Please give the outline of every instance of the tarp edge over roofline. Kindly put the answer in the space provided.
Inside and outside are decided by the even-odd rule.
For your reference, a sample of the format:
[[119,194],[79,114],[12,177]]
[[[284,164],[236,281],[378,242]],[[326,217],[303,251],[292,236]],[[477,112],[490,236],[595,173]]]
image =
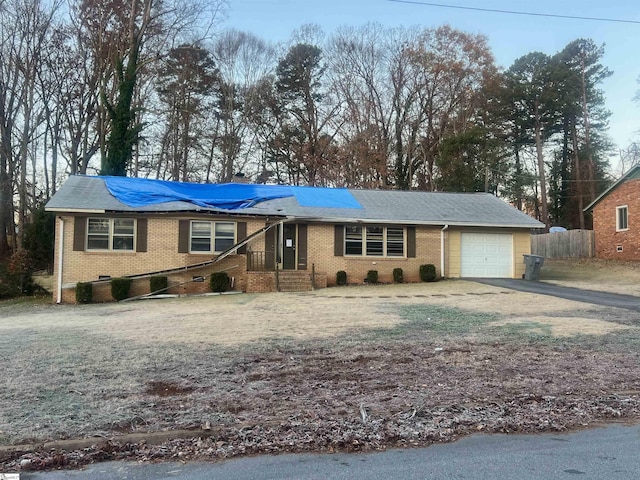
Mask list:
[[136,178],[103,176],[99,178],[104,181],[106,187],[111,195],[121,202],[131,207],[143,207],[148,205],[178,201],[182,201],[206,208],[218,208],[228,210],[247,208],[263,201],[294,196],[289,186],[276,186],[237,184],[200,184]]
[[330,188],[229,183],[225,184],[203,184],[122,177],[102,176],[97,178],[103,179],[108,192],[120,202],[133,208],[176,201],[187,202],[205,208],[214,208],[228,210],[237,210],[251,207],[260,202],[293,196],[301,207],[338,208],[350,208],[359,209],[363,208],[347,188],[336,189]]

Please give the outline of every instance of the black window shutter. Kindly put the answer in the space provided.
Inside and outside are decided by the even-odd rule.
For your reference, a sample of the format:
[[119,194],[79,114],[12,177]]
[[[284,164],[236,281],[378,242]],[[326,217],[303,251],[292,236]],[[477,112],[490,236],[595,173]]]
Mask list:
[[277,254],[276,249],[276,235],[278,228],[277,226],[273,226],[265,232],[265,269],[270,270],[275,269],[276,259]]
[[[247,222],[237,222],[237,232],[236,243],[240,242],[247,237]],[[247,250],[247,245],[245,244],[237,250],[237,254],[246,254]]]
[[307,270],[308,261],[307,258],[308,247],[307,242],[307,224],[298,224],[298,236],[297,249],[298,259],[297,270]]
[[344,225],[334,225],[334,256],[344,256]]
[[84,251],[85,249],[86,226],[87,218],[85,217],[74,217],[74,228],[73,251]]
[[416,258],[416,227],[407,227],[406,232],[407,230],[407,258]]
[[147,219],[137,219],[136,222],[137,229],[136,236],[136,252],[147,252],[148,223]]
[[179,223],[178,253],[187,253],[189,252],[190,220],[180,220]]

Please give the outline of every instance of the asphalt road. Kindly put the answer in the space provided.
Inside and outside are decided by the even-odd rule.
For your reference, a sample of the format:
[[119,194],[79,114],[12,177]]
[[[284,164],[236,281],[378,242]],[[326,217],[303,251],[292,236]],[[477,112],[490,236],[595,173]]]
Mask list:
[[213,479],[236,480],[367,480],[400,479],[404,480],[451,479],[493,480],[498,479],[538,480],[543,479],[580,479],[635,480],[640,477],[640,426],[631,427],[616,425],[607,427],[560,435],[555,434],[535,435],[479,435],[465,438],[453,444],[435,445],[429,448],[393,450],[381,453],[359,454],[314,454],[262,456],[212,463],[192,462],[178,463],[142,464],[127,462],[111,462],[94,465],[82,471],[61,471],[42,473],[23,473],[20,480],[60,480],[64,479],[121,480],[205,480]]
[[560,286],[543,282],[514,279],[468,279],[479,283],[525,292],[552,296],[592,304],[621,308],[634,311],[640,311],[640,297],[629,295],[611,293]]

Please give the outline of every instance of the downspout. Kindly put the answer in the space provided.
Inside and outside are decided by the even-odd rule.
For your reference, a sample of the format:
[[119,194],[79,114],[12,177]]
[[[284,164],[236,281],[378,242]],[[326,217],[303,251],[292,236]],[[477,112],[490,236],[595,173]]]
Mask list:
[[58,267],[57,290],[57,298],[56,303],[61,305],[62,299],[62,281],[63,277],[64,243],[64,221],[63,217],[59,217],[60,221],[60,235],[59,246]]
[[441,277],[445,279],[445,232],[448,230],[449,226],[447,223],[441,230]]

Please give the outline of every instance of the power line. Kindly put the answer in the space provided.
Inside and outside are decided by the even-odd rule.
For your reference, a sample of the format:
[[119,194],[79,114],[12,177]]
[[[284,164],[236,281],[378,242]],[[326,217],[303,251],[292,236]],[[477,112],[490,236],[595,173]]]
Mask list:
[[636,24],[640,24],[640,20],[634,20],[618,19],[598,17],[590,17],[566,15],[541,13],[517,11],[484,8],[454,5],[433,3],[411,0],[388,0],[386,1],[397,3],[411,4],[446,8],[466,10],[505,14],[531,16],[584,20],[592,21],[609,22]]

